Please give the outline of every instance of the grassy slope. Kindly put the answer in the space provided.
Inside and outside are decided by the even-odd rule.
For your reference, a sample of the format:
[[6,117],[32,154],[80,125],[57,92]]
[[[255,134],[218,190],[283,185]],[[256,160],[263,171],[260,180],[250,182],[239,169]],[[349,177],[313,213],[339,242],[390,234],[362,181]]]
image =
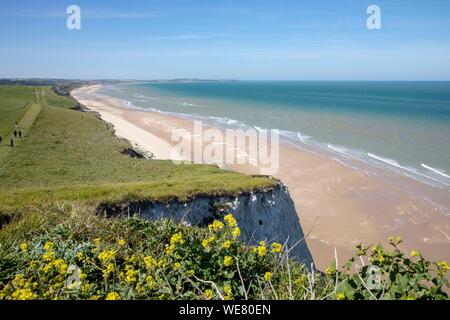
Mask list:
[[[115,138],[110,128],[94,114],[64,109],[74,105],[75,101],[54,95],[49,88],[45,88],[45,93],[39,100],[42,109],[28,134],[20,141],[16,148],[8,153],[0,165],[0,210],[10,211],[32,203],[44,203],[51,200],[74,200],[79,199],[97,202],[108,202],[125,201],[131,199],[167,199],[175,197],[185,199],[198,194],[211,194],[238,193],[242,191],[273,186],[274,182],[266,178],[254,178],[204,165],[176,165],[169,161],[134,159],[119,153],[129,145],[125,142]],[[15,88],[16,104],[22,105],[35,99],[29,87]]]

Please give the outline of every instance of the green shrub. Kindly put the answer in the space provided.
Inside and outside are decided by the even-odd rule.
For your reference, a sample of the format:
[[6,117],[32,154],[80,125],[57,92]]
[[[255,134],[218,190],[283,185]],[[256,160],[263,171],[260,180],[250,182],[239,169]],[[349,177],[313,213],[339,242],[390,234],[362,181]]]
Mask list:
[[[261,242],[256,246],[243,245],[239,240],[240,230],[232,215],[226,215],[219,221],[215,221],[205,229],[178,224],[168,220],[150,221],[136,217],[128,218],[102,218],[86,210],[72,208],[59,208],[37,213],[10,224],[0,231],[0,299],[376,299],[443,299],[447,297],[441,288],[448,285],[444,275],[448,266],[443,262],[436,264],[427,261],[419,254],[412,258],[406,258],[397,247],[399,241],[393,240],[394,251],[388,252],[378,245],[369,254],[369,249],[358,245],[358,256],[346,263],[343,269],[337,271],[335,265],[327,269],[325,273],[309,270],[303,265],[289,258],[289,252],[282,244]],[[371,268],[379,267],[381,288],[373,286]],[[367,255],[368,260],[365,266],[357,267],[355,262]]]

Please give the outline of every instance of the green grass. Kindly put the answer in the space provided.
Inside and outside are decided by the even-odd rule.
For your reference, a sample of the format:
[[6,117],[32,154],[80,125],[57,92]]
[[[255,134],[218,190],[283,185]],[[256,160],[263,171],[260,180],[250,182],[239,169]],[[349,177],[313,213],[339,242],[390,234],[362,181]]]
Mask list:
[[[252,177],[204,165],[176,165],[171,161],[134,159],[120,153],[130,144],[115,137],[110,127],[93,113],[75,111],[66,108],[74,104],[73,100],[53,95],[48,88],[44,88],[45,95],[40,93],[38,103],[29,104],[20,123],[30,128],[26,135],[3,159],[0,164],[0,210],[5,212],[16,211],[28,205],[44,204],[55,201],[80,200],[91,203],[113,203],[134,200],[166,200],[176,198],[183,200],[199,195],[220,194],[237,194],[241,192],[273,187],[276,181],[263,177]],[[17,105],[26,102],[31,103],[34,88],[19,87],[15,89],[15,94],[20,96],[23,90],[23,98]]]

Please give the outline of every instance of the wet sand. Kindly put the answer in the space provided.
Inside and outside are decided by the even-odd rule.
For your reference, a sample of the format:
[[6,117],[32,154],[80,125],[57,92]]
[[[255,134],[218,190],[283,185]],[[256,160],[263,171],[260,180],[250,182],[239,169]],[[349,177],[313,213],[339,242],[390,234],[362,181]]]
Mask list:
[[[318,268],[325,268],[334,258],[334,247],[338,253],[338,258],[341,262],[350,257],[356,244],[387,243],[387,237],[400,235],[405,241],[402,246],[405,251],[419,250],[428,258],[434,260],[450,260],[450,192],[445,190],[426,185],[401,175],[391,174],[386,178],[381,170],[379,175],[363,170],[355,170],[325,157],[280,144],[279,149],[279,169],[275,176],[283,181],[288,187],[297,210],[304,233],[308,233],[307,242]],[[153,153],[157,159],[174,159],[172,150],[176,144],[171,137],[175,131],[191,138],[194,153],[195,148],[202,148],[203,152],[211,143],[195,144],[199,137],[194,135],[194,125],[193,121],[166,114],[128,109],[119,100],[96,94],[98,85],[75,90],[71,93],[79,102],[89,109],[98,112],[102,118],[114,126],[117,135],[128,140],[138,148]],[[247,156],[245,165],[225,165],[226,169],[234,170],[248,174],[260,174],[260,167]],[[186,157],[175,155],[176,160],[186,159]]]

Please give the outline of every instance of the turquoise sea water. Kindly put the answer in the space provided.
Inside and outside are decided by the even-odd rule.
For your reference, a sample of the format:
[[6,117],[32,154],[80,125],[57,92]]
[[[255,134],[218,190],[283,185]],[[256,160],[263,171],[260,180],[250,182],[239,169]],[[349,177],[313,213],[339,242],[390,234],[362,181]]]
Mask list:
[[442,188],[450,189],[450,82],[300,82],[245,81],[239,82],[146,83],[123,84],[105,87],[99,92],[123,100],[129,107],[175,113],[184,117],[200,118],[215,125],[229,127],[250,127],[279,129],[285,142],[300,148],[322,153],[339,161],[356,160],[394,171]]

